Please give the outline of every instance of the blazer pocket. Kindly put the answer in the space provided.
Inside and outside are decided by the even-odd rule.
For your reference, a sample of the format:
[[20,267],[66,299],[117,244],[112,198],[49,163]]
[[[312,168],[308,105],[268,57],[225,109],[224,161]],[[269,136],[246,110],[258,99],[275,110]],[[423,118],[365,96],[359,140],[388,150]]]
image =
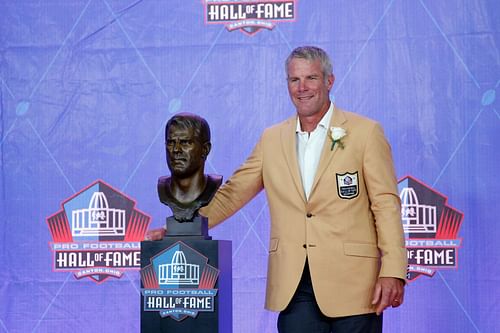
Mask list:
[[279,239],[277,238],[271,238],[269,246],[269,253],[272,253],[277,251],[278,247]]
[[380,257],[380,252],[378,248],[375,244],[357,243],[344,243],[344,254],[347,255],[352,256],[371,257],[376,258]]

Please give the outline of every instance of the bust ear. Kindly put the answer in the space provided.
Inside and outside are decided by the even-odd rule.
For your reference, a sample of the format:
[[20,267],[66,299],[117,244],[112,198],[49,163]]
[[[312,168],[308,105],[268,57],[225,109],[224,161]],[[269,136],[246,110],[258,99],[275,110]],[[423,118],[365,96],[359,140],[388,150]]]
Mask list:
[[203,145],[203,154],[202,158],[206,160],[207,157],[211,150],[211,142],[205,142]]

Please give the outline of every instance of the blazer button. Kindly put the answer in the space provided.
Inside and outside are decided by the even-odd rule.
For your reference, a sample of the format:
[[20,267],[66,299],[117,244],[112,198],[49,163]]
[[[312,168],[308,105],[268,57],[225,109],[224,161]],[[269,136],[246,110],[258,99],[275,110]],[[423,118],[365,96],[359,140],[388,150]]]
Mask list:
[[314,215],[312,213],[308,212],[306,215],[307,218],[310,218]]
[[303,244],[303,248],[307,248],[306,244]]

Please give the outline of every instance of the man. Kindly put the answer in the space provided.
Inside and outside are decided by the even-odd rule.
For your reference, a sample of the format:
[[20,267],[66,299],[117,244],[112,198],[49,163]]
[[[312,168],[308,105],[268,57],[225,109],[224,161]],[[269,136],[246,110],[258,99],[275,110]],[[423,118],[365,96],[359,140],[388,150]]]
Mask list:
[[[167,205],[172,209],[175,220],[182,222],[192,221],[199,208],[207,204],[213,196],[223,180],[219,175],[204,175],[205,161],[211,149],[209,124],[202,117],[189,113],[179,113],[171,118],[167,123],[165,129],[166,158],[168,167],[171,172],[171,176],[160,177],[158,181],[158,194],[161,202]],[[159,229],[161,235],[155,238],[162,238],[164,229]]]
[[286,67],[289,95],[296,108],[296,114],[282,123],[266,129],[248,159],[218,191],[208,206],[201,209],[200,214],[208,216],[210,227],[215,226],[233,214],[265,188],[270,210],[271,223],[266,300],[266,309],[280,312],[277,327],[281,333],[306,332],[382,332],[382,311],[389,306],[396,307],[403,303],[404,290],[407,262],[400,216],[400,204],[390,148],[379,125],[373,121],[335,107],[329,100],[329,94],[334,82],[331,63],[327,54],[321,49],[314,47],[300,47],[292,51],[286,62]]

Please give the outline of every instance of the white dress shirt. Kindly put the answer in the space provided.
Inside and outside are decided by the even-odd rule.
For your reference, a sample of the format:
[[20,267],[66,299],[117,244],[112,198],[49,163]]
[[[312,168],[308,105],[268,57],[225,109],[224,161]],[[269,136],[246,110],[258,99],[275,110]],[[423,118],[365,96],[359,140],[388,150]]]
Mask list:
[[299,119],[297,117],[297,126],[296,130],[297,136],[297,154],[304,192],[307,200],[309,199],[311,189],[320,159],[322,150],[329,130],[328,126],[334,111],[333,103],[330,103],[330,106],[327,112],[322,118],[316,128],[311,132],[306,132],[302,131]]

